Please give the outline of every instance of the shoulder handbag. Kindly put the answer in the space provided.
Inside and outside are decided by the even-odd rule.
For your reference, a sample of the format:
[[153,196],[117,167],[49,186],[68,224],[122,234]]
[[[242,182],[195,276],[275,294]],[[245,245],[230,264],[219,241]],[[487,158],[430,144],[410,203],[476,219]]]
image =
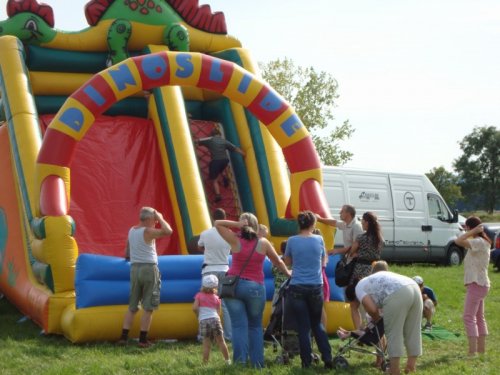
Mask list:
[[354,270],[355,265],[357,261],[356,258],[349,259],[349,252],[345,254],[337,264],[335,270],[335,281],[336,285],[340,287],[344,287],[348,285]]
[[227,274],[222,278],[221,283],[220,298],[234,298],[235,296],[236,290],[240,277],[242,273],[246,267],[256,248],[259,241],[258,238],[250,254],[238,275],[229,275]]

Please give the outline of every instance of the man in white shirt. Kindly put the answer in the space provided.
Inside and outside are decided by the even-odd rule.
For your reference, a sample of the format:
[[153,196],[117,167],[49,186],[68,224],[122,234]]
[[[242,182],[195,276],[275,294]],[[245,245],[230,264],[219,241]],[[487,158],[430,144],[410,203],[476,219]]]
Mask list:
[[[228,264],[230,251],[230,245],[225,241],[214,227],[213,227],[202,232],[198,242],[198,249],[204,253],[204,262],[202,268],[202,277],[211,274],[215,275],[219,281],[219,291],[220,293],[221,280],[229,268]],[[222,302],[224,340],[231,340],[231,324],[229,315],[224,299]],[[217,208],[213,214],[213,220],[226,220],[226,212],[221,208]]]
[[338,254],[343,254],[350,250],[353,243],[359,235],[363,233],[362,225],[356,217],[356,212],[355,208],[351,205],[343,205],[339,213],[341,221],[329,218],[323,218],[317,215],[318,222],[332,226],[336,227],[337,229],[342,230],[343,240],[343,248],[335,248],[331,251],[329,251],[329,255]]

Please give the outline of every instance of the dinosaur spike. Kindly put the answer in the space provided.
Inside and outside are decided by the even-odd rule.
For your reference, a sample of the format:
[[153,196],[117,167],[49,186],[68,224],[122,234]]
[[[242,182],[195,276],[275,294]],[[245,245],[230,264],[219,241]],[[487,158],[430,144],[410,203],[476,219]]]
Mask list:
[[196,1],[194,2],[189,0],[184,2],[180,0],[175,1],[175,0],[171,2],[167,0],[178,13],[186,20],[190,20],[196,13],[198,6],[198,2]]
[[215,12],[213,15],[208,31],[212,33],[219,33],[224,32],[221,30],[227,30],[224,13],[220,12]]
[[227,34],[227,30],[224,13],[220,12],[212,13],[210,6],[206,5],[199,6],[198,0],[165,0],[169,5],[190,25],[201,30],[213,33],[222,34]]
[[90,26],[95,26],[99,21],[109,7],[115,0],[90,0],[85,6],[85,14],[87,21]]
[[[200,7],[198,0],[163,0],[168,4],[191,26],[207,32],[222,34],[227,34],[227,30],[224,13],[220,12],[212,13],[211,9],[209,5],[201,5]],[[96,25],[108,9],[116,0],[90,0],[85,7],[85,13],[88,24],[92,26]],[[16,0],[8,0],[12,1]]]
[[211,17],[211,10],[209,5],[202,5],[198,10],[197,12],[191,20],[192,25],[196,25],[201,29],[205,29],[207,23]]
[[29,12],[37,15],[43,19],[49,26],[53,28],[55,23],[53,9],[48,5],[44,3],[38,3],[37,0],[8,0],[7,5],[7,14],[10,18],[19,13],[25,12]]

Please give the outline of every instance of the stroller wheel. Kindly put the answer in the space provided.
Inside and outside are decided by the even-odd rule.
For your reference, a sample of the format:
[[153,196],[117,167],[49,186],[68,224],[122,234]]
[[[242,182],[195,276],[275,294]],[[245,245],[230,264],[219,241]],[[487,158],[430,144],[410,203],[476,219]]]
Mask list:
[[283,364],[287,365],[290,364],[290,356],[286,355],[284,355],[283,358]]
[[384,360],[381,365],[381,369],[384,373],[385,372],[389,370],[389,364],[388,362]]
[[287,353],[283,353],[283,354],[276,357],[276,363],[282,365],[288,365],[290,362],[290,358],[288,354]]
[[336,369],[346,369],[350,366],[349,365],[346,359],[342,356],[336,356],[333,360],[333,364]]

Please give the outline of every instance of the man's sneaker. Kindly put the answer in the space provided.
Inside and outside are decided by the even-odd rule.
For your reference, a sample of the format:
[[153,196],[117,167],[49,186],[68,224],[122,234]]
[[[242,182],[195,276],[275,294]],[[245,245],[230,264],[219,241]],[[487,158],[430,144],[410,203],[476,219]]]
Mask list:
[[152,342],[148,341],[143,342],[139,341],[138,346],[140,348],[148,348],[152,346],[153,344]]
[[426,324],[424,326],[424,330],[432,330],[432,323],[428,322],[426,322]]

